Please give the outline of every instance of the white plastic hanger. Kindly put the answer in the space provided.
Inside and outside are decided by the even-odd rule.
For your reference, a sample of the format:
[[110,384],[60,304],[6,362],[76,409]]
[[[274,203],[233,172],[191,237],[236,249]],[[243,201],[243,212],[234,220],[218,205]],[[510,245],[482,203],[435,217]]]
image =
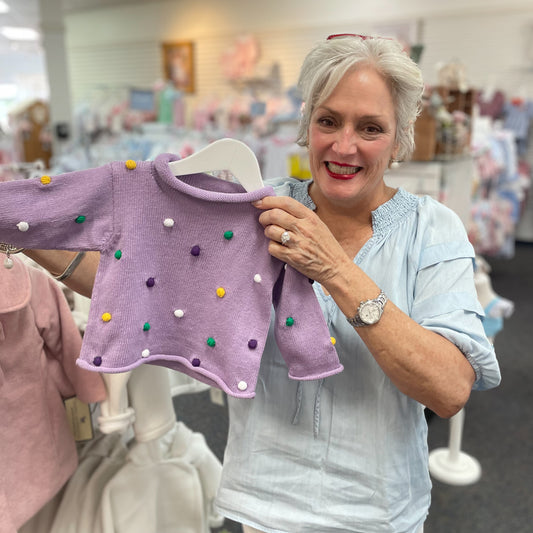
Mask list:
[[169,163],[170,169],[175,176],[225,170],[230,171],[243,187],[249,192],[263,188],[264,186],[257,159],[252,150],[243,142],[230,138],[226,138],[215,141],[199,151],[183,159]]

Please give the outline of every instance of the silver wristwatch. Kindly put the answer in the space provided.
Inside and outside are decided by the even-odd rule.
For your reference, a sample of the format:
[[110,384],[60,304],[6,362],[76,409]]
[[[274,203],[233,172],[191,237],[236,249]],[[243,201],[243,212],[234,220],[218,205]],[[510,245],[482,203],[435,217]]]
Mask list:
[[376,324],[380,319],[383,313],[384,307],[388,299],[385,293],[381,289],[380,293],[376,299],[362,301],[358,307],[356,315],[352,318],[347,318],[347,321],[354,327],[362,327]]

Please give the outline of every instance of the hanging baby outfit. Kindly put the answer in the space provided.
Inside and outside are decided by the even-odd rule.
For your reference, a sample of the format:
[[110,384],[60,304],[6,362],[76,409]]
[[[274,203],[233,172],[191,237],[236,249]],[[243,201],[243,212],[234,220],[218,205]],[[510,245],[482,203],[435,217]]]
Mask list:
[[72,250],[98,250],[101,254],[82,351],[78,363],[83,368],[105,372],[125,372],[145,363],[159,364],[182,372],[237,397],[254,397],[258,371],[270,323],[272,303],[276,311],[275,322],[276,340],[287,364],[290,378],[301,380],[313,380],[339,373],[343,369],[331,340],[328,328],[309,280],[268,253],[268,241],[258,220],[260,211],[250,203],[273,193],[272,187],[246,193],[241,185],[203,174],[175,177],[167,164],[178,157],[163,153],[152,162],[116,162],[94,169],[0,184],[0,240],[20,246]]
[[[75,442],[66,415],[63,400],[76,395],[81,401],[89,403],[101,401],[105,398],[105,389],[101,376],[83,370],[74,364],[81,348],[81,337],[72,317],[66,300],[58,284],[44,272],[25,265],[20,259],[13,257],[13,267],[9,269],[0,268],[0,383],[0,415],[2,422],[0,441],[0,529],[2,533],[13,532],[45,505],[59,490],[76,469],[78,459]],[[1,509],[7,500],[7,510]]]

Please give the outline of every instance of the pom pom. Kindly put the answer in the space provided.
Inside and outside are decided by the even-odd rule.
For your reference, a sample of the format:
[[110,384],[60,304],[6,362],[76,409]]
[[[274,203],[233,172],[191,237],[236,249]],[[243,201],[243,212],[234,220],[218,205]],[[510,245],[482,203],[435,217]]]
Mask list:
[[165,218],[163,222],[163,225],[166,227],[171,228],[173,227],[175,223],[173,219],[171,218]]

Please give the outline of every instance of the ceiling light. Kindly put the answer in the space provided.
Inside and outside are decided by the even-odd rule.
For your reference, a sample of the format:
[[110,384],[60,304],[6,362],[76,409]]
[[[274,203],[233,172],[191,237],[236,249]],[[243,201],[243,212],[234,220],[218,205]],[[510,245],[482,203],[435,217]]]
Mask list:
[[10,10],[10,8],[8,4],[4,1],[0,0],[0,14],[8,13]]
[[15,84],[7,83],[3,83],[5,84],[0,84],[0,100],[9,100],[14,99],[17,94],[17,87]]
[[20,27],[10,27],[7,26],[0,28],[0,33],[5,37],[10,40],[31,41],[38,40],[39,36],[38,32],[32,28]]

